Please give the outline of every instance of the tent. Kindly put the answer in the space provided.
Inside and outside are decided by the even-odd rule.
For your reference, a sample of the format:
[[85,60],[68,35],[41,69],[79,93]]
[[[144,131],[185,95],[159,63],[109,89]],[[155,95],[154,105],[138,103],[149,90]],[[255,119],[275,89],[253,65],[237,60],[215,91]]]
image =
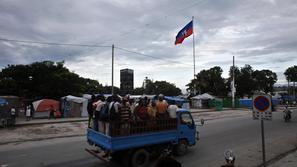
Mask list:
[[31,104],[33,104],[34,112],[35,110],[34,115],[34,117],[48,117],[51,109],[52,108],[56,111],[60,112],[60,102],[56,100],[50,99],[43,99],[35,101]]
[[204,94],[195,96],[191,98],[192,103],[192,107],[195,108],[201,108],[207,106],[204,104],[208,104],[208,101],[215,98],[216,97],[209,95],[211,94],[205,93]]
[[88,99],[87,98],[72,96],[73,95],[69,95],[61,98],[62,99],[62,103],[63,115],[65,117],[86,117],[88,116],[87,107],[88,103]]

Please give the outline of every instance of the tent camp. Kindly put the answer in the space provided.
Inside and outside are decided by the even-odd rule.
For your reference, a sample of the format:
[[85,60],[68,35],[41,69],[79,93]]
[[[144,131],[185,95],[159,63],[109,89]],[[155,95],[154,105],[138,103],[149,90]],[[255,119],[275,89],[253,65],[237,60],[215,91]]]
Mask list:
[[60,105],[59,101],[51,99],[43,99],[35,101],[31,104],[33,104],[34,111],[35,111],[34,113],[34,117],[48,117],[51,109],[52,108],[56,111],[60,112]]
[[205,94],[195,96],[191,98],[192,104],[192,108],[199,108],[206,107],[208,103],[208,101],[215,98],[215,97],[208,94],[209,93],[203,93]]
[[88,99],[82,97],[78,97],[70,95],[66,96],[61,98],[62,101],[62,105],[63,117],[86,117],[88,116],[87,107],[88,103]]

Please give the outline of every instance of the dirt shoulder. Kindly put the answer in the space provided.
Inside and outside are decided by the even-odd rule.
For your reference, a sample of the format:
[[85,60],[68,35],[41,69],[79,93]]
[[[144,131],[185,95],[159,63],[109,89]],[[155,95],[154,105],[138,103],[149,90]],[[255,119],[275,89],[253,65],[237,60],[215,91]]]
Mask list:
[[26,126],[7,129],[1,129],[0,131],[1,135],[1,139],[0,144],[14,143],[17,142],[32,141],[48,139],[55,138],[63,137],[82,136],[86,134],[87,124],[87,122],[70,122],[66,123],[43,124]]

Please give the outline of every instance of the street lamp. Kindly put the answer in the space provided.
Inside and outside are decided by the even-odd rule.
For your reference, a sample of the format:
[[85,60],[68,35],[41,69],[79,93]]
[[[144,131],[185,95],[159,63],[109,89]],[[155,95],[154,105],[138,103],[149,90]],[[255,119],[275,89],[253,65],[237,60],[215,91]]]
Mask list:
[[31,76],[28,77],[30,86],[29,88],[31,92],[31,93],[33,96],[32,91],[33,87],[32,84],[33,76],[29,75]]

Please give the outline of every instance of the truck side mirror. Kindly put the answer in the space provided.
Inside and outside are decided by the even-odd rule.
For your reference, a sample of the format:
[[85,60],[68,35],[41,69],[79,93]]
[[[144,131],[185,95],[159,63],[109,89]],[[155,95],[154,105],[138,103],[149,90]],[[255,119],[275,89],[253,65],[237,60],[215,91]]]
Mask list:
[[206,120],[202,119],[200,120],[202,127],[204,125],[205,121]]

